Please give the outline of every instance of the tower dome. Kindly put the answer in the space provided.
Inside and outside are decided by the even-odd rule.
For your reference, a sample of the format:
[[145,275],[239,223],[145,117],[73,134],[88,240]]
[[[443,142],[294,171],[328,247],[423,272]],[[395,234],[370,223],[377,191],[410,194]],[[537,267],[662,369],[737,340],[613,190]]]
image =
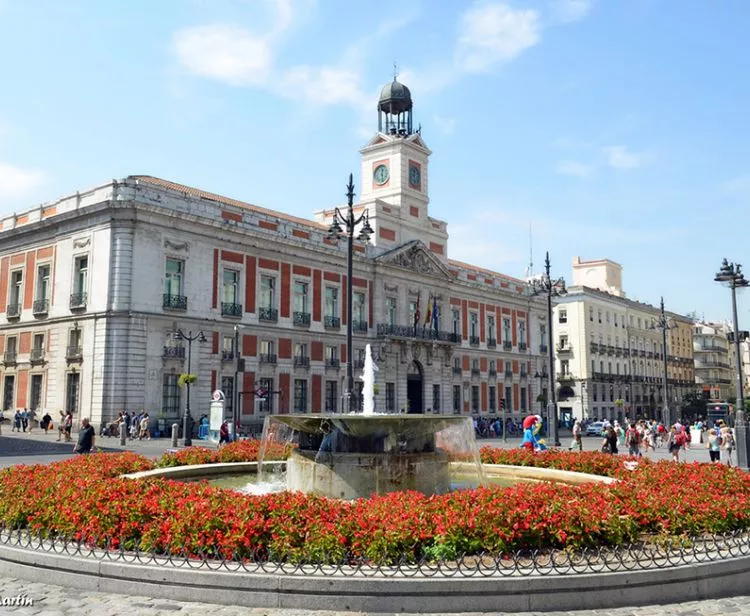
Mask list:
[[389,135],[406,136],[412,134],[412,112],[413,104],[409,88],[397,80],[395,75],[393,81],[382,87],[378,103],[378,130]]

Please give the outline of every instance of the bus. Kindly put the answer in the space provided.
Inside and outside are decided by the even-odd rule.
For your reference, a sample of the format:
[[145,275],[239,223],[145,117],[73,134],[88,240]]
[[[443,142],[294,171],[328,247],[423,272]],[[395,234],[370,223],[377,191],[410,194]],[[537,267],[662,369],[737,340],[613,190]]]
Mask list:
[[733,406],[725,402],[713,401],[709,401],[706,406],[708,425],[713,426],[717,420],[721,419],[726,423],[730,425],[734,424],[733,417]]

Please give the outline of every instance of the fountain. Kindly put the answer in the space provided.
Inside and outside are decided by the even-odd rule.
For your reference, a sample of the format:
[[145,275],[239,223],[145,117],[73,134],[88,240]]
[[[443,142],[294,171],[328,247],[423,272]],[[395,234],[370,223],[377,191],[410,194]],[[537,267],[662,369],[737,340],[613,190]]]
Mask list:
[[293,442],[297,445],[286,464],[286,489],[338,498],[351,499],[396,491],[413,490],[428,494],[439,494],[450,490],[456,473],[473,472],[481,480],[481,467],[471,419],[467,417],[379,414],[374,412],[374,380],[377,369],[368,343],[363,374],[363,414],[322,414],[282,415],[267,417],[264,429],[260,469],[264,468],[262,461],[263,452],[269,441]]

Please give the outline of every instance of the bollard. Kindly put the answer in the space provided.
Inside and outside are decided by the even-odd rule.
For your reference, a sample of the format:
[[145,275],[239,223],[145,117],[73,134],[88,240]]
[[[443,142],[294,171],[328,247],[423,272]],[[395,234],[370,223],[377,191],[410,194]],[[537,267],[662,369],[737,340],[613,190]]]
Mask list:
[[171,445],[174,449],[178,446],[178,436],[179,426],[177,423],[173,423],[171,429]]
[[126,424],[123,420],[119,425],[119,432],[120,446],[126,446],[127,432]]

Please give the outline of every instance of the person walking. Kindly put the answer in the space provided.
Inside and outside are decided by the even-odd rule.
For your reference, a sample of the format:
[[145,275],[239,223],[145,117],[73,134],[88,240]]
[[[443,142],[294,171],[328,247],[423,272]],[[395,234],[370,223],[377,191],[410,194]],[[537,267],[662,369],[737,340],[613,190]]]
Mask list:
[[88,454],[95,450],[95,429],[90,425],[88,417],[81,420],[81,428],[78,435],[78,440],[73,450],[75,454]]
[[63,433],[65,442],[69,442],[73,439],[71,437],[73,421],[73,415],[72,411],[68,411],[64,419]]
[[41,419],[40,427],[44,430],[45,434],[47,434],[52,424],[52,418],[47,410]]
[[37,415],[36,411],[32,408],[33,409],[27,409],[28,430],[30,434],[37,419]]
[[720,463],[721,447],[721,438],[715,429],[711,428],[708,432],[708,436],[706,444],[706,447],[709,451],[710,461],[713,463]]
[[601,452],[610,454],[614,455],[618,454],[618,439],[617,434],[611,424],[606,428],[605,433],[601,447]]
[[572,430],[572,442],[569,448],[571,450],[577,448],[579,452],[582,452],[582,425],[580,419],[576,419],[573,425]]
[[12,432],[20,432],[22,427],[22,422],[21,413],[20,409],[17,409],[14,415]]
[[731,428],[726,425],[722,427],[720,434],[721,442],[721,460],[731,467],[732,465],[732,455],[735,445],[734,436]]
[[635,423],[631,423],[625,434],[625,442],[628,448],[628,455],[639,457],[641,456],[641,443],[642,441],[641,434]]

